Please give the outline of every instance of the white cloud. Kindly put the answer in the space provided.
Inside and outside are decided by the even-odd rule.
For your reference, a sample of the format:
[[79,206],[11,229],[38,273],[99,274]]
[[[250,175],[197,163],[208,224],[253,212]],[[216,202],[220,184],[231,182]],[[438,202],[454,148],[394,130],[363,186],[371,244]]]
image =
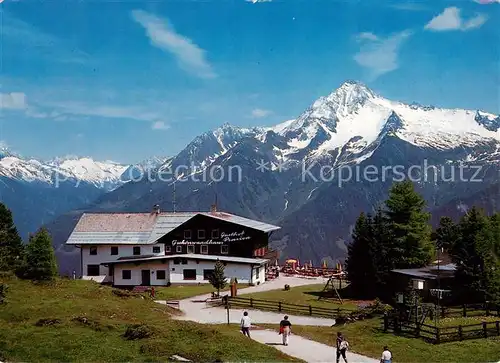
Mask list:
[[458,30],[465,31],[481,27],[487,20],[486,16],[482,14],[478,14],[474,17],[467,20],[463,19],[461,15],[461,9],[454,7],[450,7],[445,9],[442,13],[433,18],[429,23],[425,25],[424,29],[434,31],[445,31]]
[[398,10],[409,11],[425,11],[429,9],[427,7],[417,3],[409,2],[407,3],[401,3],[389,5],[390,7]]
[[153,112],[147,107],[128,106],[118,105],[103,105],[88,103],[70,101],[62,102],[55,102],[45,101],[31,106],[26,111],[26,116],[34,118],[46,119],[50,119],[58,121],[63,121],[70,118],[72,119],[76,117],[80,119],[94,117],[125,119],[149,122],[156,122],[163,116],[158,112]]
[[357,38],[359,42],[363,43],[358,53],[354,56],[354,60],[361,66],[370,70],[372,78],[376,78],[384,74],[395,70],[399,67],[398,58],[399,49],[406,39],[411,35],[411,31],[405,31],[391,35],[386,38],[382,38],[372,33],[360,33]]
[[150,13],[140,10],[134,10],[131,17],[144,28],[150,40],[153,45],[176,56],[179,66],[185,70],[194,74],[199,77],[208,79],[217,77],[205,57],[205,51],[199,47],[190,39],[175,32],[173,28],[167,25],[166,21]]
[[464,31],[481,27],[488,19],[485,15],[479,14],[469,20],[463,24],[463,29]]
[[363,40],[363,39],[376,41],[377,39],[378,41],[378,37],[374,34],[370,32],[363,32],[358,35],[358,40]]
[[169,129],[169,125],[165,124],[163,121],[157,121],[152,124],[152,129],[155,130],[165,130]]
[[0,93],[0,108],[5,109],[15,109],[19,110],[28,108],[27,107],[27,102],[26,95],[23,93],[17,92],[14,92],[10,93]]
[[272,111],[263,109],[255,108],[257,109],[252,110],[251,116],[254,118],[263,118],[268,116],[272,114]]
[[474,0],[474,2],[481,4],[487,5],[486,4],[500,3],[500,0]]
[[256,3],[272,2],[271,1],[273,0],[245,0],[246,2],[250,2],[255,4]]

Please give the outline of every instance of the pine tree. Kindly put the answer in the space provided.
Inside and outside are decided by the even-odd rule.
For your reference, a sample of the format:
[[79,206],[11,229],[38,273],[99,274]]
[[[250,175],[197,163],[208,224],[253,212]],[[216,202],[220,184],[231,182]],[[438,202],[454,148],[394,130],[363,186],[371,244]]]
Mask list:
[[48,281],[52,280],[57,276],[58,272],[56,258],[52,244],[52,240],[46,229],[42,228],[34,236],[30,236],[29,242],[26,248],[25,257],[22,270],[23,277],[28,279],[42,281]]
[[391,233],[390,224],[388,219],[381,208],[378,209],[373,220],[373,226],[374,252],[377,271],[377,283],[378,297],[386,299],[389,298],[392,293],[392,288],[390,288],[390,278],[391,270],[396,269],[396,264],[400,256],[395,244],[394,239]]
[[439,225],[435,232],[433,234],[433,240],[435,241],[436,247],[441,248],[447,251],[451,251],[454,245],[459,237],[459,230],[458,226],[454,223],[452,219],[448,217],[441,217]]
[[373,222],[371,216],[361,213],[356,222],[352,235],[352,241],[348,248],[348,256],[346,262],[346,268],[351,290],[356,297],[363,298],[372,298],[376,297],[378,280],[377,261],[377,253],[376,242],[374,238],[373,227]]
[[222,289],[224,289],[227,283],[227,279],[225,276],[225,268],[223,264],[220,260],[217,260],[214,267],[214,271],[209,277],[209,281],[214,288],[217,289],[217,295],[219,296],[221,288]]
[[15,226],[13,220],[12,213],[4,204],[0,203],[0,271],[9,271],[16,272],[19,268],[23,258],[24,246]]
[[393,252],[395,256],[399,256],[395,264],[399,268],[409,268],[422,267],[428,264],[431,260],[434,254],[434,245],[431,239],[432,229],[429,223],[430,214],[424,211],[426,203],[422,196],[415,191],[413,184],[409,181],[404,181],[399,183],[395,183],[390,191],[388,200],[386,202],[386,213],[389,223],[389,227],[395,243]]
[[474,207],[462,218],[459,224],[459,237],[451,251],[451,255],[454,261],[457,265],[457,270],[455,274],[457,286],[468,300],[487,300],[500,302],[500,269],[498,231],[498,217],[496,216],[489,218],[480,210]]

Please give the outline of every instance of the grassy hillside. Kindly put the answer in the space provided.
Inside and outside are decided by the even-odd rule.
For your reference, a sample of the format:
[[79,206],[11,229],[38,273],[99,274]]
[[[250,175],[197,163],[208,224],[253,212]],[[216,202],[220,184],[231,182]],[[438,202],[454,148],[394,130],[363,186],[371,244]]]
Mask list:
[[[8,284],[7,303],[0,305],[0,361],[65,361],[80,362],[165,361],[175,354],[198,362],[229,361],[291,361],[292,359],[274,348],[245,339],[235,327],[202,325],[194,323],[172,320],[170,316],[171,310],[151,301],[135,297],[121,297],[113,293],[113,289],[85,281],[60,280],[50,285],[39,284],[13,279],[0,279],[0,283]],[[128,341],[124,336],[128,326],[134,324],[143,324],[150,337]],[[50,319],[44,323],[40,319]]]

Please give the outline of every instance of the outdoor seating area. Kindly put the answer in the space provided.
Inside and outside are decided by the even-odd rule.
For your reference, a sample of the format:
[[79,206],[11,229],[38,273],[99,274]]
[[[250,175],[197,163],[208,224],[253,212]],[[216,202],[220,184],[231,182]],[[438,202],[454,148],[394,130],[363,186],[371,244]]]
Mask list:
[[336,275],[340,279],[345,278],[345,274],[340,263],[336,264],[335,268],[329,268],[325,260],[321,267],[314,267],[311,262],[301,265],[299,259],[287,259],[285,263],[280,269],[282,273],[286,276],[298,276],[309,277],[313,278],[322,277],[329,278]]

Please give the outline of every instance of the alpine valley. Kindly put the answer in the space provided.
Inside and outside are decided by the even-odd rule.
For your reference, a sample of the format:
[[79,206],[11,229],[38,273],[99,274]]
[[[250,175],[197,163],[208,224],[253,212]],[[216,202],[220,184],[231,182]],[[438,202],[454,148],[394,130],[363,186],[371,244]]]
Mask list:
[[[361,211],[374,211],[385,198],[393,182],[409,176],[426,199],[430,210],[440,210],[456,218],[476,202],[489,212],[497,210],[500,203],[499,167],[500,163],[500,117],[480,110],[447,109],[390,101],[357,82],[347,81],[332,93],[317,100],[298,117],[273,127],[245,129],[226,124],[215,130],[200,135],[175,157],[154,163],[152,177],[135,181],[121,177],[131,166],[94,162],[88,159],[74,159],[41,163],[4,155],[0,163],[2,200],[11,208],[23,233],[45,223],[54,239],[62,272],[78,270],[79,254],[62,246],[83,211],[148,211],[157,203],[163,211],[183,211],[208,210],[217,199],[217,209],[283,226],[281,230],[271,236],[273,245],[280,250],[283,258],[294,257],[319,263],[323,259],[336,260],[345,256],[353,224]],[[54,188],[50,176],[56,170],[71,176],[71,182],[80,181],[83,187]],[[84,164],[87,170],[101,170],[97,179],[81,172]],[[26,175],[37,175],[36,183],[23,181]],[[32,209],[43,210],[43,219],[36,219]]]

